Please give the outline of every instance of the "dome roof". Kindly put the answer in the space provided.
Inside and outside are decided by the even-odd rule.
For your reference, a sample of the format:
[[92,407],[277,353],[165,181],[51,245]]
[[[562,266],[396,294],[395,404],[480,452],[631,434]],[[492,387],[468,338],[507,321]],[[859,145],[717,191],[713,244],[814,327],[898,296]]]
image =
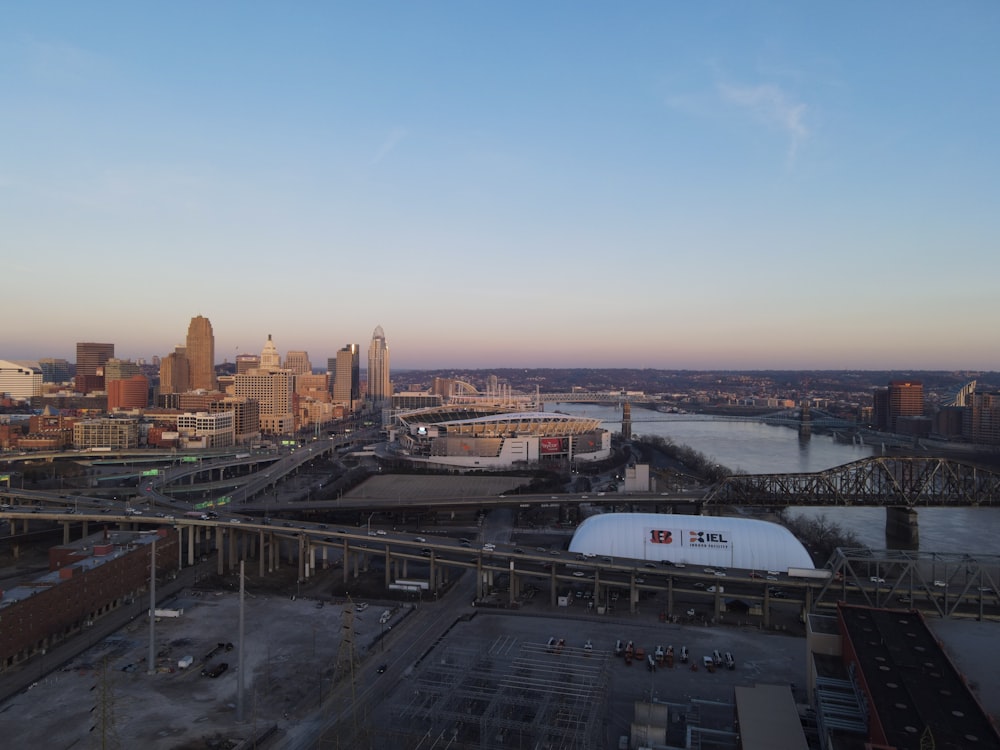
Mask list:
[[569,546],[571,552],[638,559],[751,570],[786,570],[790,567],[813,568],[813,563],[807,551],[791,532],[779,524],[747,518],[645,513],[612,513],[592,516],[579,526]]

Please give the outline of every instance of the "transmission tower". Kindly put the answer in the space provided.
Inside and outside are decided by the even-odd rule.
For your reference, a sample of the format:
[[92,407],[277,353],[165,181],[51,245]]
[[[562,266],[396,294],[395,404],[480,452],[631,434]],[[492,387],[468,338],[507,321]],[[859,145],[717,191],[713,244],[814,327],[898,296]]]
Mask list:
[[108,675],[107,658],[102,661],[101,675],[97,690],[97,704],[92,711],[95,717],[95,723],[91,728],[93,746],[102,750],[118,750],[123,747],[122,743],[118,735],[115,714],[115,700]]
[[356,675],[358,660],[355,642],[355,607],[351,598],[347,597],[345,605],[342,609],[341,634],[333,683],[334,688],[343,680],[350,679],[350,696],[353,731],[357,733]]

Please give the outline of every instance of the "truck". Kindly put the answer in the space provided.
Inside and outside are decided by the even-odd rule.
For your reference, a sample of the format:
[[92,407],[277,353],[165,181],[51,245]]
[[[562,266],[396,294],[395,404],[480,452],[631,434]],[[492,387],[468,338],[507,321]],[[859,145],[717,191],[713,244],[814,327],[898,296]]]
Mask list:
[[833,575],[832,571],[825,569],[795,568],[790,567],[787,571],[787,575],[791,578],[799,578],[819,580],[825,581],[831,579]]

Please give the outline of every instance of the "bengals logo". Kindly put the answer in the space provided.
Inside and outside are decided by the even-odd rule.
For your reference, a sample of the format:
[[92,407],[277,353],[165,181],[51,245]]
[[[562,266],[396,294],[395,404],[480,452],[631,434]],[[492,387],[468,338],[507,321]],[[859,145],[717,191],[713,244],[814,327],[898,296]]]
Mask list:
[[651,536],[650,541],[656,544],[668,544],[672,543],[672,533],[668,530],[660,530],[654,529],[649,532]]

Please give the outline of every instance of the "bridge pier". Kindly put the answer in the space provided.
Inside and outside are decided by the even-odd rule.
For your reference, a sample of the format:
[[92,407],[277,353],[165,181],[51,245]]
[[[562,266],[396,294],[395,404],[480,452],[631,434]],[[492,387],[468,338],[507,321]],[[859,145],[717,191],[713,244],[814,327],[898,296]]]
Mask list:
[[885,531],[887,540],[891,540],[906,549],[916,549],[919,544],[918,514],[915,509],[904,506],[887,506],[886,511],[886,524]]

